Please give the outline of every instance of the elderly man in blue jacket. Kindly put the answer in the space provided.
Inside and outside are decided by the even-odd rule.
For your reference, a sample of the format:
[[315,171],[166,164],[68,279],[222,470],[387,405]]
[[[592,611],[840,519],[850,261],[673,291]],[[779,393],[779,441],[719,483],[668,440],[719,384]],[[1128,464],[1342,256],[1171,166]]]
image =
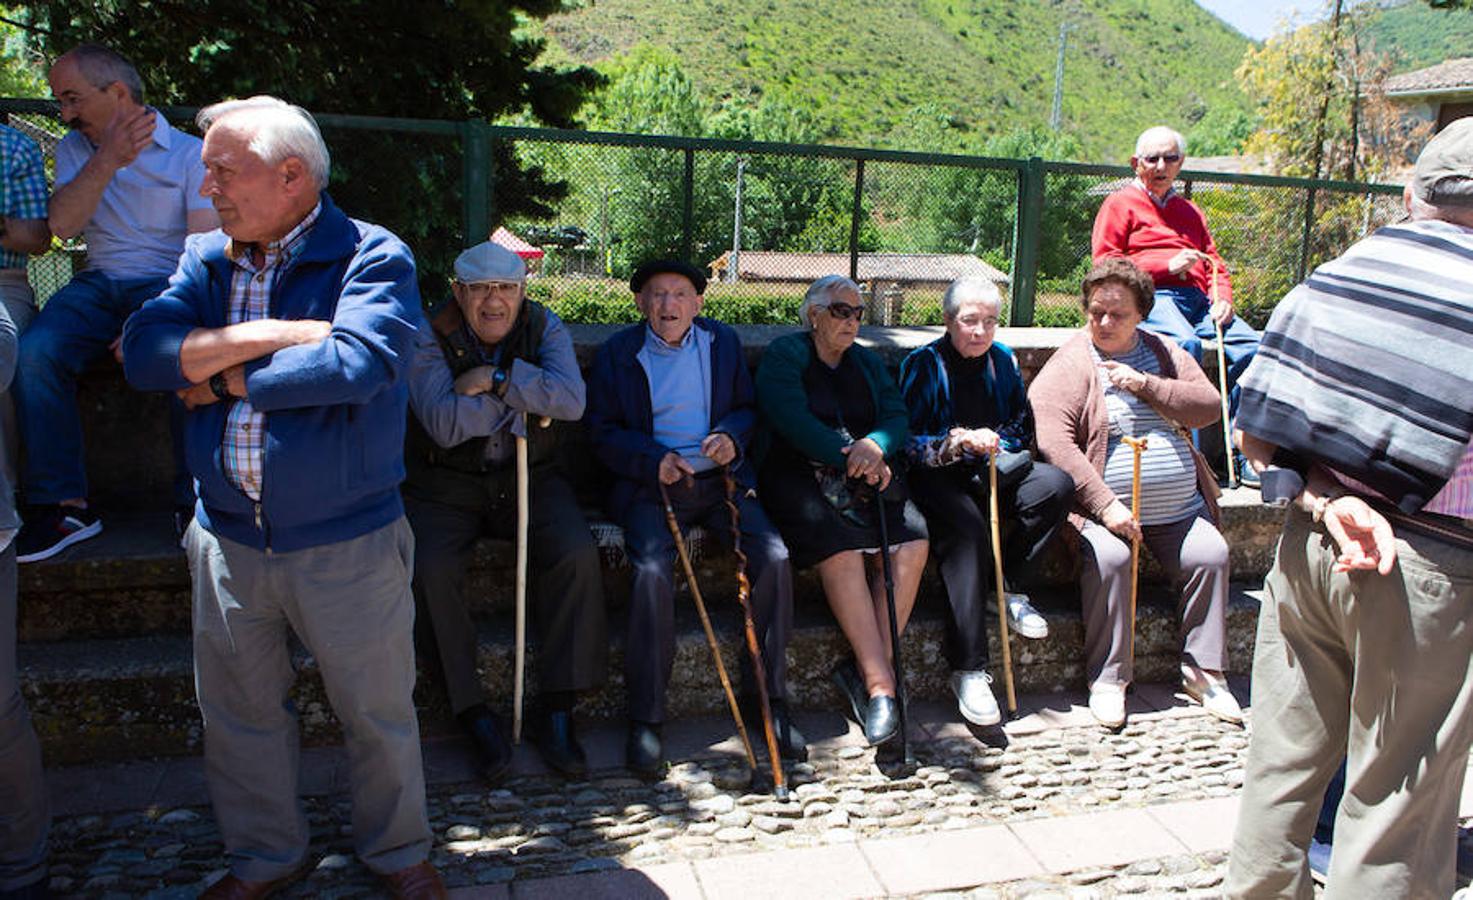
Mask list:
[[[663,484],[681,527],[701,525],[710,536],[729,545],[732,537],[721,474],[729,469],[738,487],[742,547],[748,559],[752,607],[781,754],[790,758],[806,758],[806,742],[790,721],[784,701],[786,647],[792,627],[792,581],[786,546],[756,499],[754,473],[745,453],[756,426],[754,389],[739,336],[727,325],[699,316],[707,280],[697,268],[680,260],[655,260],[638,268],[630,283],[645,321],[616,333],[600,347],[588,379],[587,423],[596,454],[615,476],[608,497],[609,516],[623,528],[626,548],[634,570],[625,663],[631,725],[625,754],[631,771],[656,777],[666,765],[661,730],[665,715],[665,696],[674,659],[673,571],[675,547],[665,518],[660,489]],[[760,721],[754,677],[743,654],[743,702],[746,721]]]
[[358,854],[398,897],[443,897],[446,890],[427,858],[431,841],[413,689],[415,680],[410,579],[414,543],[398,491],[408,400],[407,375],[422,318],[412,255],[401,241],[381,227],[347,218],[323,191],[328,179],[328,151],[310,115],[273,97],[219,103],[200,112],[206,175],[201,189],[219,213],[223,229],[190,239],[169,287],[128,319],[123,339],[126,376],[137,388],[178,391],[189,408],[185,456],[200,489],[195,519],[184,538],[192,576],[195,677],[205,729],[206,776],[231,871],[202,895],[211,898],[265,897],[308,866],[308,822],[297,797],[297,725],[289,694],[295,675],[287,642],[288,626],[315,657],[331,705],[343,725],[351,766],[354,838]]

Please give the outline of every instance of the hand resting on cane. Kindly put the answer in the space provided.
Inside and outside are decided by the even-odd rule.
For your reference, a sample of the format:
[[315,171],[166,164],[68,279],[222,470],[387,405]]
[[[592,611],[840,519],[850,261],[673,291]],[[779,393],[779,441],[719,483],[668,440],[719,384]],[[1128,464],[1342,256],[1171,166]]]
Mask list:
[[866,437],[855,441],[840,451],[847,457],[846,472],[849,477],[862,479],[868,484],[877,486],[880,491],[886,490],[891,479],[891,471],[884,459],[883,451],[873,439]]

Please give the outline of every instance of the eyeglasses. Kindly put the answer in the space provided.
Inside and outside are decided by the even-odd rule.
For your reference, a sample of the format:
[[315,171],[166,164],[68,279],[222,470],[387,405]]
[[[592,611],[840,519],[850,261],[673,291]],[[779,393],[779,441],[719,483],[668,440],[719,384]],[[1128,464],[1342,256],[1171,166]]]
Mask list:
[[1147,164],[1155,164],[1161,160],[1169,164],[1174,164],[1182,160],[1182,155],[1178,153],[1169,153],[1167,154],[1152,154],[1139,157],[1141,161]]
[[866,308],[861,305],[853,305],[842,303],[831,303],[825,308],[830,315],[839,320],[847,320],[851,318],[862,322]]

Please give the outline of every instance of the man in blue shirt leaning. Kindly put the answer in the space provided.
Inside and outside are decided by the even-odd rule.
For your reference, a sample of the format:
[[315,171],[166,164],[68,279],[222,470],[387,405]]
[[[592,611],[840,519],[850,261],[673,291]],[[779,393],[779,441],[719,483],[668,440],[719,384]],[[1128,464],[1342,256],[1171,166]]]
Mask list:
[[[16,544],[21,563],[45,559],[102,531],[102,522],[88,504],[80,419],[75,398],[77,376],[117,343],[125,319],[146,300],[159,294],[177,265],[187,235],[216,228],[219,218],[199,191],[204,173],[200,160],[201,140],[171,127],[157,110],[143,104],[142,82],[136,69],[118,53],[96,44],[82,44],[57,59],[47,76],[66,125],[73,130],[55,148],[55,184],[47,212],[50,231],[63,240],[82,235],[87,245],[87,267],[51,298],[21,338],[14,393],[20,434],[26,453],[19,486],[30,508]],[[186,478],[176,478],[174,502],[181,507],[192,501]]]

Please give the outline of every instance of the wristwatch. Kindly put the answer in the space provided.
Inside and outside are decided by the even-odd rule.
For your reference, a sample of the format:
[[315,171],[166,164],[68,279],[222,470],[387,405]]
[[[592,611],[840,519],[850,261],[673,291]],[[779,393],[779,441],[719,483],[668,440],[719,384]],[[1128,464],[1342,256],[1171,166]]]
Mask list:
[[222,401],[232,401],[236,399],[230,392],[223,371],[212,375],[209,380],[209,385],[216,398]]

